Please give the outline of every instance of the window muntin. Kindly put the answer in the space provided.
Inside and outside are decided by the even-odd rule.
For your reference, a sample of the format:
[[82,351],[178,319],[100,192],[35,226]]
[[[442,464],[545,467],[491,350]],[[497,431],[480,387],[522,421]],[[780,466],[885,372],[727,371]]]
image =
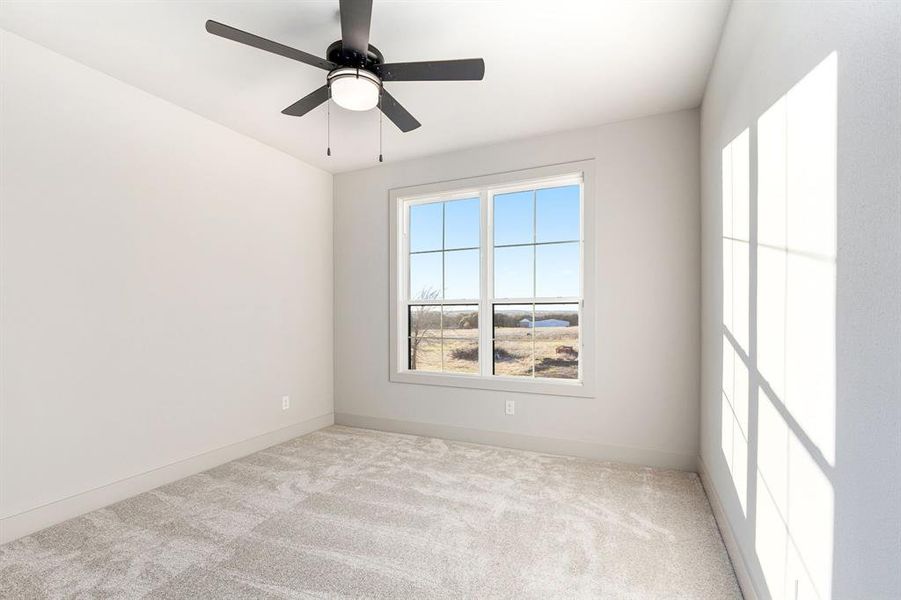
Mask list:
[[[570,176],[528,185],[489,187],[467,194],[443,194],[438,197],[402,201],[406,239],[404,268],[406,281],[406,356],[403,362],[407,371],[441,373],[501,379],[581,380],[582,234],[583,187],[581,177]],[[513,327],[512,316],[519,316]]]

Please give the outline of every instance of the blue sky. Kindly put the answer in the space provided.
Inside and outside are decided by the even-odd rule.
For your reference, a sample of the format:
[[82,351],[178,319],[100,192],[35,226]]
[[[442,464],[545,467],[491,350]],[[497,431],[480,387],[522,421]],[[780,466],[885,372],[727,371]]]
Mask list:
[[[580,234],[579,185],[560,187],[498,195],[494,196],[495,296],[499,298],[543,296],[548,297],[579,296],[579,244]],[[410,290],[415,299],[423,288],[442,289],[442,269],[444,274],[444,297],[450,299],[479,298],[479,257],[478,253],[480,210],[478,198],[410,206]]]

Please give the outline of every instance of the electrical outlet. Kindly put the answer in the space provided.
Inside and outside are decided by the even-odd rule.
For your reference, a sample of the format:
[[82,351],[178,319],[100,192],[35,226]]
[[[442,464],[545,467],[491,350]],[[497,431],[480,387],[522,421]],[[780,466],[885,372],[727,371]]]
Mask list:
[[283,396],[282,399],[282,410],[286,410],[290,408],[290,396]]
[[515,401],[513,400],[507,400],[505,403],[505,414],[508,415],[514,415],[515,413]]

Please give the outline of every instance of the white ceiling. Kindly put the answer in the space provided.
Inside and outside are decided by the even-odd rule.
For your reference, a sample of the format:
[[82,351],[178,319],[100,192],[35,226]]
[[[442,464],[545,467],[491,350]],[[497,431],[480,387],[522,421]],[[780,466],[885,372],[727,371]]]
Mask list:
[[[484,57],[486,76],[482,82],[387,82],[386,87],[423,125],[404,135],[385,119],[384,158],[389,161],[698,106],[728,8],[728,0],[600,1],[524,0],[419,2],[375,0],[370,41],[383,52],[387,62]],[[326,46],[341,37],[336,1],[271,1],[25,2],[7,0],[0,4],[1,27],[326,170],[340,172],[378,164],[378,112],[352,113],[333,106],[331,127],[332,157],[326,158],[326,106],[300,118],[281,115],[280,110],[325,83],[325,71],[207,34],[203,24],[209,18],[324,57]]]

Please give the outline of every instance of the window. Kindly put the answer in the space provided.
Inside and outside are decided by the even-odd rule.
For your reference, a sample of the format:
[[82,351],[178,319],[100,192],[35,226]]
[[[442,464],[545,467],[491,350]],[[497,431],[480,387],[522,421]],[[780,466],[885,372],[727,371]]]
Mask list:
[[[586,322],[587,277],[585,226],[590,211],[586,205],[586,163],[418,188],[392,191],[393,232],[392,291],[392,380],[410,382],[583,395],[590,375],[586,363]],[[561,387],[578,388],[560,392]]]
[[480,292],[480,197],[474,197],[454,200],[412,203],[407,206],[408,271],[408,370],[467,373],[479,373],[479,356],[478,315]]

